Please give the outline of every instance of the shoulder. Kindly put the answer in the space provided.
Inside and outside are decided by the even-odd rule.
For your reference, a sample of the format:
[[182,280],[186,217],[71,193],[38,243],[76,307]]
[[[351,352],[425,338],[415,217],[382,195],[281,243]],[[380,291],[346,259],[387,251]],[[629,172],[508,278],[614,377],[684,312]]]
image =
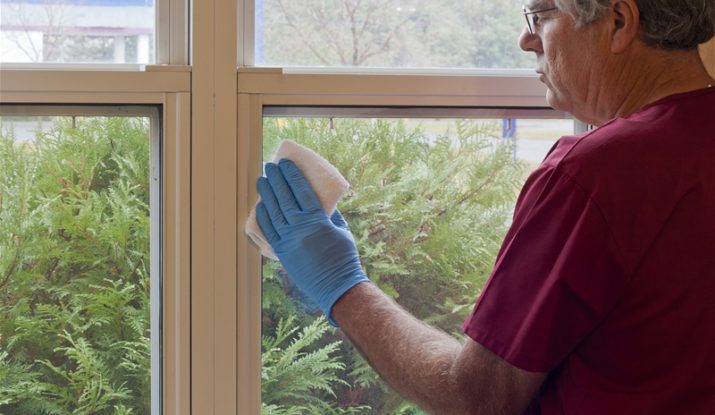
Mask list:
[[[533,190],[540,187],[562,191],[553,193],[561,201],[567,196],[582,192],[581,203],[571,203],[571,209],[581,210],[588,206],[601,216],[605,226],[609,229],[625,260],[626,269],[632,269],[687,194],[696,189],[707,187],[715,180],[715,115],[714,107],[700,107],[692,105],[693,99],[675,96],[668,100],[651,106],[629,117],[616,119],[585,135],[564,137],[558,142],[530,180],[532,188],[524,190],[533,194]],[[545,187],[543,183],[561,183],[560,187]]]
[[703,90],[670,96],[647,106],[627,117],[614,119],[602,126],[583,135],[563,137],[554,147],[545,160],[545,164],[570,176],[587,188],[598,190],[606,182],[609,188],[616,186],[638,186],[642,179],[656,177],[667,180],[667,172],[686,170],[697,165],[711,165],[715,144],[715,87]]

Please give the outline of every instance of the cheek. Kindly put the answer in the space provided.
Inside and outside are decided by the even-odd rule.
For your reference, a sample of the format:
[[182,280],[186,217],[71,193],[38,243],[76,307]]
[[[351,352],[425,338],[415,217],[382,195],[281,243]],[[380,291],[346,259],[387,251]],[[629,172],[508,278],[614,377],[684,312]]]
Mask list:
[[557,87],[565,82],[565,77],[568,73],[568,63],[564,57],[567,54],[562,45],[555,42],[549,42],[547,47],[544,48],[544,53],[543,57],[544,61],[544,68],[547,73],[549,81],[553,87]]
[[592,71],[595,69],[592,65],[599,65],[591,60],[580,50],[562,50],[561,53],[557,53],[550,62],[552,73],[553,73],[552,80],[555,86],[559,88],[561,94],[569,95],[573,98],[578,98],[579,92],[588,90],[588,81]]
[[[579,100],[578,94],[580,86],[574,70],[573,62],[562,58],[563,54],[557,54],[547,59],[549,67],[548,86],[546,98],[549,105],[558,110],[569,111],[573,109],[574,102]],[[582,71],[585,69],[576,67],[577,71]]]
[[562,96],[568,94],[572,87],[571,82],[569,78],[568,63],[563,60],[559,54],[551,56],[546,56],[546,61],[548,69],[547,84],[552,95]]

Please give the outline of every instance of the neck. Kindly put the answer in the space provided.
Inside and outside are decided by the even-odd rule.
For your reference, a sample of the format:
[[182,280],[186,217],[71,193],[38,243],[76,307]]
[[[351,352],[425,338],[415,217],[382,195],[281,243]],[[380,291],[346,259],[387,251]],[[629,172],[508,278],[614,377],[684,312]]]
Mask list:
[[[624,117],[636,112],[645,106],[671,95],[707,88],[715,83],[706,70],[697,50],[667,52],[659,51],[648,48],[647,52],[634,56],[625,57],[621,66],[621,70],[616,73],[611,82],[604,85],[612,92],[602,91],[603,96],[612,96],[611,102],[604,102],[599,112],[601,116],[599,125],[615,117]],[[614,85],[630,85],[629,89],[619,91]]]

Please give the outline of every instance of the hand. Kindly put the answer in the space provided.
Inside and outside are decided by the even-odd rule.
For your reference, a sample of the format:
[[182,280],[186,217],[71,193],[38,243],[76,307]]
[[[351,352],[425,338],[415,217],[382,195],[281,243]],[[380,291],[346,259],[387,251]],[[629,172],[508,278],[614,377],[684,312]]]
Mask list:
[[313,190],[298,167],[291,160],[281,160],[278,164],[268,163],[265,168],[266,176],[258,179],[258,191],[262,199],[256,209],[257,221],[268,241],[289,275],[300,289],[320,306],[331,324],[337,325],[330,315],[334,303],[353,286],[368,280],[361,267],[358,252],[346,222],[337,209],[329,219]]

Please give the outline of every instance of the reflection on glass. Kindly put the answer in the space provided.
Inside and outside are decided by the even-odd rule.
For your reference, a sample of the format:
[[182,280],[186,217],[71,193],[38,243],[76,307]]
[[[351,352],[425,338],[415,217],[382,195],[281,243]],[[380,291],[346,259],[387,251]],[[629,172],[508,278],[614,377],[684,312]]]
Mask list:
[[525,25],[520,0],[406,0],[394,1],[372,0],[256,0],[255,58],[257,66],[375,67],[404,68],[534,68],[533,57],[518,48],[517,39]]
[[147,117],[2,117],[0,122],[0,295],[0,413],[13,414],[66,413],[91,414],[150,414],[150,258],[149,179],[150,123]]
[[33,63],[46,62],[118,63],[154,63],[154,0],[0,0],[0,61]]
[[[486,279],[509,223],[517,193],[529,172],[545,155],[557,137],[573,133],[573,120],[496,119],[492,120],[419,119],[264,118],[264,160],[269,160],[281,139],[290,138],[319,152],[341,171],[352,186],[339,205],[354,234],[367,274],[378,286],[418,317],[448,332],[461,336],[461,325]],[[265,260],[263,267],[263,414],[291,410],[299,413],[422,414],[419,410],[390,392],[339,332],[329,327],[316,307],[294,287],[278,262]]]

